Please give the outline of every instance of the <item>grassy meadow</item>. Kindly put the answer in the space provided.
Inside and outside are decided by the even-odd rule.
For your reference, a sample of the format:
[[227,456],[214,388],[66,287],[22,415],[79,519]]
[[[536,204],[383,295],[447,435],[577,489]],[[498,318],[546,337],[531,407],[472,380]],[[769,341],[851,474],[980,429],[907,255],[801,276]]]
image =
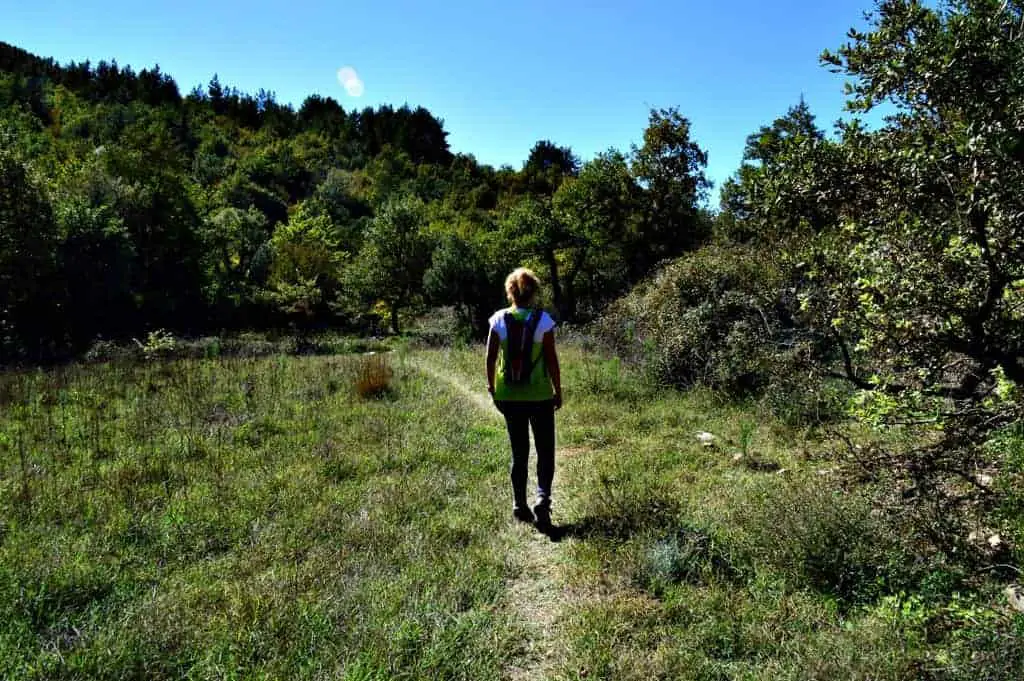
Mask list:
[[0,676],[6,679],[137,678],[233,679],[238,678],[496,678],[515,649],[516,630],[501,606],[505,583],[513,569],[502,535],[506,508],[493,502],[504,482],[503,435],[492,425],[451,418],[460,399],[398,364],[386,393],[361,398],[355,388],[385,367],[369,359],[342,356],[102,365],[4,375],[2,386],[3,479],[0,488]]
[[[778,424],[755,406],[726,405],[710,393],[658,391],[618,363],[569,347],[562,350],[566,405],[559,415],[554,527],[549,538],[511,520],[505,430],[472,396],[484,393],[480,351],[403,349],[387,354],[122,361],[0,375],[0,677],[6,679],[480,679],[517,678],[600,679],[1020,679],[1024,619],[1005,608],[998,581],[966,573],[942,555],[917,552],[913,534],[876,508],[874,491],[839,474],[835,443],[818,433]],[[541,634],[527,619],[531,560],[552,566]],[[703,430],[716,436],[708,447],[695,436]]]

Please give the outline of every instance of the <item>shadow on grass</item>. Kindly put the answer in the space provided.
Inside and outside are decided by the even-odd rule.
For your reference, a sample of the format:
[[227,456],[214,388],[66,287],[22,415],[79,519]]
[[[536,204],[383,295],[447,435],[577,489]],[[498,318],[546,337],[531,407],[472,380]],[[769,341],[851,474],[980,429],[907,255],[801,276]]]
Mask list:
[[668,589],[680,584],[708,584],[713,582],[737,585],[745,583],[750,578],[750,571],[723,545],[704,529],[688,525],[677,518],[671,526],[659,525],[650,522],[650,516],[644,515],[630,523],[627,519],[590,516],[578,522],[560,525],[549,523],[536,523],[535,528],[554,542],[559,542],[568,537],[590,540],[621,542],[626,552],[619,555],[622,571],[636,587],[656,598],[662,598]]
[[539,521],[535,523],[534,527],[540,533],[548,537],[551,541],[556,543],[561,541],[566,537],[571,537],[578,536],[578,526],[575,524],[557,525],[550,522]]
[[558,542],[567,537],[582,539],[590,539],[623,541],[640,534],[664,532],[678,526],[681,516],[681,507],[674,501],[663,499],[632,499],[630,503],[609,505],[607,509],[600,512],[587,514],[576,522],[560,525],[551,522],[549,518],[538,519],[535,528],[554,542]]

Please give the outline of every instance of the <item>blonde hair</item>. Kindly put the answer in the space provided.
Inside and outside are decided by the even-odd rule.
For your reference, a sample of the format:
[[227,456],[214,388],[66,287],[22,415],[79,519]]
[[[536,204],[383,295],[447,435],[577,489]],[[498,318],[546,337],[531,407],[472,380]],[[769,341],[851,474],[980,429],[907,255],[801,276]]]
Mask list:
[[533,303],[540,288],[540,281],[534,272],[529,269],[521,267],[509,274],[505,281],[505,289],[509,302],[518,307],[526,307]]

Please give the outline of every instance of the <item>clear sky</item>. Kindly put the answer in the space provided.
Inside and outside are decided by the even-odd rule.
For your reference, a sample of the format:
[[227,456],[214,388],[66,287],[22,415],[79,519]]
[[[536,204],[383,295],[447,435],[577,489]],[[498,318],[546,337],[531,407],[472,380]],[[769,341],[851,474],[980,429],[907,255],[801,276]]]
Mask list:
[[[138,0],[0,0],[0,39],[59,62],[112,59],[139,69],[157,64],[176,79],[183,94],[217,73],[222,83],[253,93],[262,87],[297,107],[309,93],[335,97],[348,109],[383,103],[421,105],[445,121],[453,151],[472,153],[483,163],[520,167],[533,143],[542,138],[571,147],[584,160],[611,146],[624,150],[640,140],[650,107],[677,106],[692,121],[694,138],[710,153],[708,176],[718,185],[739,167],[745,136],[779,116],[803,95],[825,129],[843,113],[843,79],[818,64],[821,49],[840,47],[850,26],[863,26],[863,12],[872,6],[871,0],[595,0],[514,0],[509,2],[381,0],[295,0],[288,2],[217,0],[142,1]],[[342,66],[353,66],[365,86],[360,97],[352,97],[340,84],[336,74]]]

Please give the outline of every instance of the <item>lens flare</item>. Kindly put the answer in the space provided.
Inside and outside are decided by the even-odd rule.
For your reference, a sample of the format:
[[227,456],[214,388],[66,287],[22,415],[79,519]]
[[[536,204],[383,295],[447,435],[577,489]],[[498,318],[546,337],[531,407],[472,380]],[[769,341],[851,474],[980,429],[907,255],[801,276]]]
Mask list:
[[340,68],[337,72],[337,78],[340,85],[345,86],[349,81],[358,80],[358,75],[354,68],[348,66]]
[[363,95],[365,87],[357,72],[353,67],[346,66],[339,69],[337,73],[337,78],[339,83],[345,90],[348,95],[352,97],[359,97]]
[[356,80],[350,81],[344,86],[347,94],[353,97],[359,97],[363,95],[365,89],[364,84],[361,80]]

